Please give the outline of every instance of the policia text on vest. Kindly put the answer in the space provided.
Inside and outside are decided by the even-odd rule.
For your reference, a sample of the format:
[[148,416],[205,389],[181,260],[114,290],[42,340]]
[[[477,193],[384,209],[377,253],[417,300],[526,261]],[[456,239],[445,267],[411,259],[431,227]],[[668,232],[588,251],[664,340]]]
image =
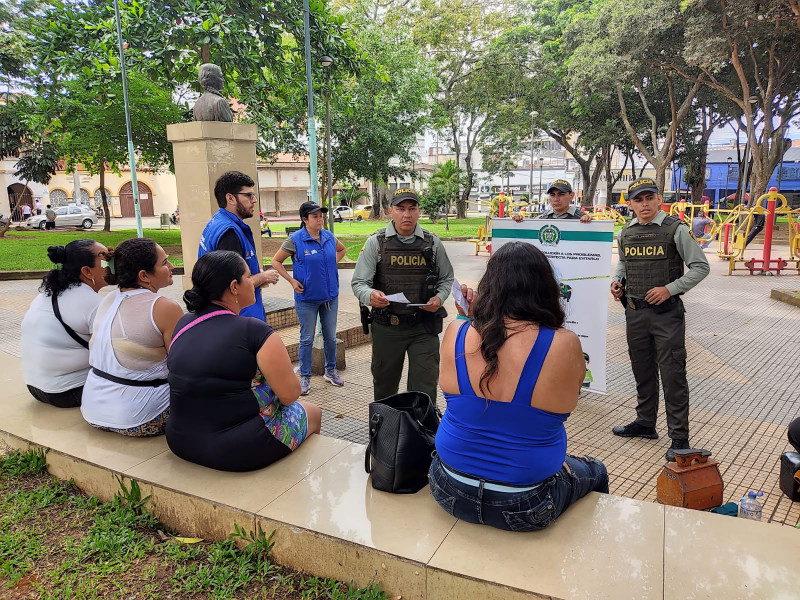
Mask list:
[[[353,291],[363,306],[372,306],[371,295],[376,290],[386,295],[403,293],[411,304],[424,304],[437,297],[442,304],[448,296],[454,279],[453,270],[441,241],[437,237],[416,224],[411,235],[400,235],[392,221],[386,228],[378,231],[368,239],[358,260],[352,279]],[[430,312],[402,303],[389,302],[387,306],[372,309],[372,369],[375,399],[380,399],[397,393],[406,355],[409,361],[407,390],[425,392],[432,398],[436,397],[439,363],[439,339],[444,311]]]

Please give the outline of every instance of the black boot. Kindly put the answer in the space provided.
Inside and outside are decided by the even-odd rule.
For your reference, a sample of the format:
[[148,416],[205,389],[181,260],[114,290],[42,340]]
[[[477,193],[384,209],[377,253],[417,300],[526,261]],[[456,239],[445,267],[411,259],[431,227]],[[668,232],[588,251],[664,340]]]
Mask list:
[[658,435],[654,427],[649,428],[641,425],[635,422],[622,426],[617,426],[612,429],[612,434],[624,437],[640,437],[648,439],[658,439]]
[[688,439],[673,439],[671,445],[670,449],[667,450],[665,457],[668,462],[672,462],[676,461],[674,450],[691,449]]

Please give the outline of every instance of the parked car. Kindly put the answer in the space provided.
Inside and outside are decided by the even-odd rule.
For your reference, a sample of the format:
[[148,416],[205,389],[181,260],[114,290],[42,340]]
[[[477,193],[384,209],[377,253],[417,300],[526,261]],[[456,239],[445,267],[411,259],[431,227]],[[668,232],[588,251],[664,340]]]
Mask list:
[[7,218],[4,214],[0,212],[0,227],[5,227],[7,220]]
[[346,219],[352,219],[354,210],[347,206],[337,206],[332,209],[333,220],[336,222],[341,222]]
[[354,210],[351,218],[353,218],[357,221],[361,221],[369,218],[372,212],[372,205],[357,205]]
[[[56,217],[55,221],[56,227],[60,227],[81,226],[85,229],[90,229],[98,220],[94,210],[86,205],[68,205],[55,209]],[[37,228],[43,230],[46,228],[46,217],[43,213],[42,215],[35,215],[29,218],[26,223],[29,228]]]

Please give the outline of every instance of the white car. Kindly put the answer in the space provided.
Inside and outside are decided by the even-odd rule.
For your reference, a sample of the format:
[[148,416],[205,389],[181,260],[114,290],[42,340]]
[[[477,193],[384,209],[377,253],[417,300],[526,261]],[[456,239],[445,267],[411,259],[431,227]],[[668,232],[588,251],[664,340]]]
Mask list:
[[[56,227],[60,227],[81,226],[85,229],[89,229],[99,221],[93,209],[85,205],[74,205],[63,206],[55,209],[56,216],[55,223]],[[36,215],[29,218],[26,223],[29,228],[37,228],[42,230],[46,229],[46,214]]]
[[333,218],[335,222],[341,222],[346,219],[353,219],[353,211],[350,207],[346,206],[337,206],[332,209]]

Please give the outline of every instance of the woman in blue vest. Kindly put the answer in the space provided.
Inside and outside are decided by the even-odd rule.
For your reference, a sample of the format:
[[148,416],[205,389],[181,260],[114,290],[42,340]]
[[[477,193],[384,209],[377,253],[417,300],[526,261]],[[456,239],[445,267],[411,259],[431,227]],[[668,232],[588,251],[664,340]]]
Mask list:
[[448,327],[442,343],[439,384],[448,403],[435,439],[436,451],[429,473],[431,494],[446,511],[462,520],[514,531],[530,531],[545,528],[577,500],[591,491],[608,493],[608,475],[602,461],[566,454],[567,440],[564,424],[577,404],[586,369],[578,335],[564,328],[565,314],[561,304],[561,291],[545,255],[529,243],[513,242],[499,247],[490,259],[473,304],[469,290],[464,290],[471,309],[469,317],[462,315]]
[[[295,306],[301,328],[299,352],[301,395],[309,394],[312,357],[312,347],[318,316],[320,320],[324,342],[325,370],[324,379],[336,386],[343,386],[344,382],[336,370],[336,333],[339,287],[337,263],[345,256],[346,248],[328,231],[323,229],[324,215],[328,209],[310,201],[302,204],[299,211],[303,227],[287,239],[273,257],[272,266],[294,288]],[[289,274],[282,264],[289,256],[293,261],[293,273]]]

